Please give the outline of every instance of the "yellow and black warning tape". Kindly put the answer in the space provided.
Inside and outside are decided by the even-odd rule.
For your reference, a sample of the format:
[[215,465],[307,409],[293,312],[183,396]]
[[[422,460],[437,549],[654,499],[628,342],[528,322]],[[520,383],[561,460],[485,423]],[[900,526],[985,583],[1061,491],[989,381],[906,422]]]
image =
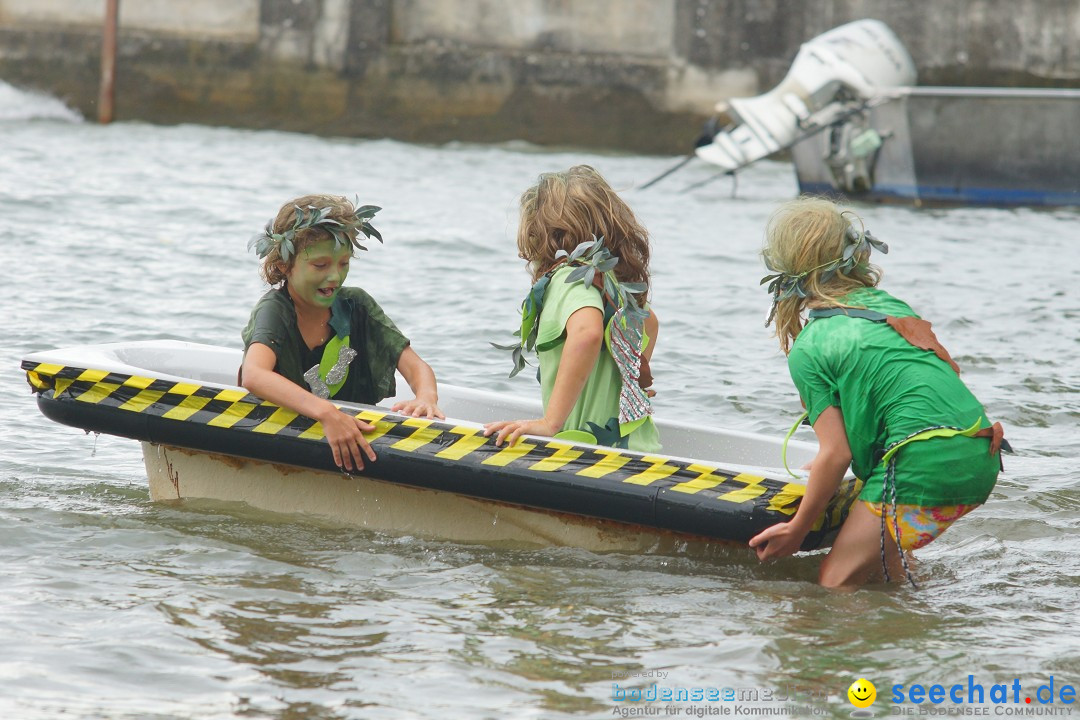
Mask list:
[[[443,421],[408,417],[373,409],[362,409],[355,416],[376,426],[367,436],[372,445],[406,453],[419,453],[443,462],[466,462],[489,468],[517,468],[539,473],[570,473],[581,482],[631,484],[694,497],[695,501],[751,506],[783,516],[793,514],[806,489],[803,484],[724,470],[719,467],[662,456],[629,454],[614,448],[590,448],[557,440],[543,441],[524,439],[511,446],[495,447],[493,437],[484,437],[481,427],[458,425]],[[224,388],[44,363],[24,362],[22,366],[34,391],[58,400],[69,400],[208,427],[318,441],[324,441],[321,423],[263,400],[239,388]],[[861,483],[852,480],[840,489],[842,502],[834,502],[823,521],[829,528],[838,525]]]

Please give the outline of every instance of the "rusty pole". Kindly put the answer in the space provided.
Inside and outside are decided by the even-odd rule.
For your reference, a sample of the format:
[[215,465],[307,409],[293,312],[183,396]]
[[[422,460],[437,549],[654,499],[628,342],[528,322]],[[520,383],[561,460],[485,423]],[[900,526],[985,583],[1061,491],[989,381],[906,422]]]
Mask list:
[[101,124],[110,124],[114,116],[115,77],[116,67],[117,35],[119,0],[106,0],[101,65],[101,81],[98,106],[99,111],[98,118]]

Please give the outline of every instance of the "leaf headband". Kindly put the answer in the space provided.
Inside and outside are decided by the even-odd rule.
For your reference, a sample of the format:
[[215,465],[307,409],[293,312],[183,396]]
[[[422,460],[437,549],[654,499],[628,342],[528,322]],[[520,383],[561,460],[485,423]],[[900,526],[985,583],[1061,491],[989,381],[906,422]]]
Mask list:
[[[250,251],[253,247],[260,260],[266,258],[275,248],[279,249],[282,260],[287,263],[296,253],[295,237],[298,232],[307,229],[320,229],[330,234],[335,242],[335,248],[350,246],[359,250],[368,250],[360,242],[358,238],[360,231],[368,238],[374,237],[381,243],[383,239],[380,233],[370,224],[370,219],[382,208],[367,204],[356,209],[345,223],[328,217],[334,208],[329,207],[318,208],[310,204],[304,208],[294,205],[296,212],[293,226],[281,234],[273,231],[273,219],[268,222],[262,232],[252,236],[247,244]],[[349,231],[357,231],[356,236],[350,237]]]
[[852,214],[860,223],[861,229],[857,230],[849,223],[845,235],[845,244],[840,258],[832,260],[798,274],[793,274],[780,270],[773,265],[767,254],[762,256],[767,269],[775,273],[762,278],[759,285],[769,283],[767,289],[773,297],[773,302],[765,324],[767,328],[772,322],[779,303],[792,297],[806,298],[808,294],[804,286],[804,279],[815,271],[822,270],[820,282],[825,283],[832,279],[837,272],[847,276],[857,265],[857,255],[865,252],[868,256],[872,249],[876,249],[884,254],[888,254],[888,245],[874,237],[865,227],[858,216],[846,211],[840,215]]

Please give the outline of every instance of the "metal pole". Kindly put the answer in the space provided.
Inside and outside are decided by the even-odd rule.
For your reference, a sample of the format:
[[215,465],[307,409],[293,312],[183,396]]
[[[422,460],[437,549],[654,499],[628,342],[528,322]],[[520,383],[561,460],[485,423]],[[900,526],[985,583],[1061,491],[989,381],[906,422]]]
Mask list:
[[100,124],[108,124],[113,120],[114,112],[115,80],[119,0],[106,0],[101,65],[101,81],[98,106],[99,110],[98,117]]

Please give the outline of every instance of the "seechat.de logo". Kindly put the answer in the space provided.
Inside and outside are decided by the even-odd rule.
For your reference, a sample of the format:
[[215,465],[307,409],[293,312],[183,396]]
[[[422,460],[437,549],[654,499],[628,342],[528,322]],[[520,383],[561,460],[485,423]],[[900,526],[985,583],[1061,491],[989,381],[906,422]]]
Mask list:
[[864,678],[858,678],[848,689],[847,695],[848,699],[857,710],[851,713],[851,717],[872,717],[874,712],[867,710],[875,701],[877,697],[876,687],[869,681]]

